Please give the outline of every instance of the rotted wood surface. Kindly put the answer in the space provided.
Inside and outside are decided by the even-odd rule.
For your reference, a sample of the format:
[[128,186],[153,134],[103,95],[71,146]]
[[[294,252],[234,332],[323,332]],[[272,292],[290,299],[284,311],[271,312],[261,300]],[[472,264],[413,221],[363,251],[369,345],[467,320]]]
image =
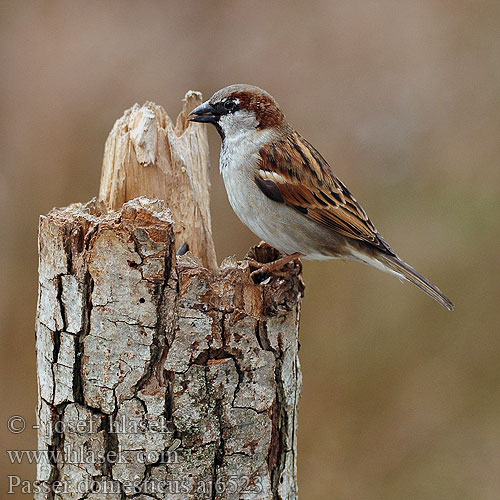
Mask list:
[[206,127],[191,123],[187,120],[188,113],[203,101],[200,92],[189,91],[183,101],[183,108],[174,124],[161,106],[147,101],[142,107],[135,103],[115,124],[106,142],[100,183],[99,200],[103,201],[108,209],[119,210],[125,202],[140,196],[163,199],[174,215],[177,247],[187,243],[191,252],[202,258],[204,265],[212,269],[216,269],[216,255],[212,237],[209,201],[210,184],[209,171],[209,151]]
[[[101,203],[78,204],[52,211],[40,221],[40,290],[37,331],[39,393],[39,449],[52,451],[52,460],[39,464],[38,478],[49,490],[57,485],[66,490],[53,496],[62,499],[119,499],[141,493],[139,498],[180,499],[297,499],[295,451],[298,401],[301,379],[298,357],[298,319],[303,286],[298,265],[289,264],[286,276],[270,280],[266,285],[254,284],[246,261],[225,260],[217,274],[207,270],[193,255],[175,256],[173,218],[162,202],[140,198],[126,203],[120,212],[108,212]],[[257,248],[252,255],[264,261],[275,257],[271,248]],[[53,498],[42,493],[37,498]]]
[[[226,259],[217,269],[210,228],[208,183],[204,179],[209,164],[204,158],[206,134],[197,135],[184,121],[186,112],[202,98],[190,95],[175,130],[161,108],[151,104],[132,108],[115,126],[106,147],[100,200],[53,210],[39,220],[39,292],[36,331],[38,390],[39,451],[37,500],[114,500],[132,498],[139,500],[195,500],[212,499],[293,500],[297,498],[296,463],[297,415],[301,378],[298,355],[298,320],[303,287],[299,264],[289,263],[283,272],[254,283],[247,260]],[[139,182],[154,189],[160,184],[167,197],[156,192],[138,193],[163,199],[140,197],[121,203],[135,192],[130,172],[153,175],[154,181]],[[276,251],[264,245],[252,249],[249,256],[262,263],[277,259]],[[187,241],[191,251],[181,256],[175,250]]]

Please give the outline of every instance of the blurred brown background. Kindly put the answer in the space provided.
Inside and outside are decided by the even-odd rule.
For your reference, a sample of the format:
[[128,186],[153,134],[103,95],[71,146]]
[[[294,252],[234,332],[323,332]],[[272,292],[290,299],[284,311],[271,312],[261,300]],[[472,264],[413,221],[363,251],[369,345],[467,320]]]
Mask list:
[[[283,2],[193,1],[98,2],[93,1],[1,1],[1,59],[0,102],[1,117],[0,208],[1,323],[0,382],[1,497],[6,498],[8,474],[34,479],[34,465],[10,465],[5,449],[35,449],[34,412],[36,393],[34,338],[37,260],[36,245],[38,215],[58,206],[91,199],[97,193],[104,142],[115,120],[133,103],[154,100],[175,117],[186,89],[200,89],[207,98],[220,87],[239,82],[257,84],[276,96],[291,123],[322,152],[362,203],[382,233],[400,255],[440,286],[456,303],[456,311],[450,314],[416,289],[378,271],[357,264],[305,262],[306,289],[301,326],[301,357],[304,379],[299,432],[299,479],[301,499],[368,500],[498,500],[500,496],[500,285],[499,281],[500,145],[500,5],[499,1],[404,0]],[[214,230],[219,260],[231,253],[241,257],[257,239],[232,215],[218,172],[219,138],[211,128]],[[7,432],[6,421],[12,414],[26,417],[29,430],[17,435]]]

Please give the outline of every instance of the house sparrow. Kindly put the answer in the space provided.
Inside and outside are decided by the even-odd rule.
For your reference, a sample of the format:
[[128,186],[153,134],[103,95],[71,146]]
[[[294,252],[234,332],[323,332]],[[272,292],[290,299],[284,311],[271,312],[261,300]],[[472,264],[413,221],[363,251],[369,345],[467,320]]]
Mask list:
[[[220,168],[230,203],[237,216],[257,236],[287,256],[279,261],[281,265],[300,256],[309,259],[350,259],[367,264],[410,281],[446,308],[452,311],[454,304],[439,289],[410,266],[401,260],[378,232],[364,210],[317,150],[290,126],[279,106],[272,96],[260,88],[239,83],[222,89],[190,113],[190,121],[214,124],[222,139]],[[274,268],[267,264],[260,269],[268,271]]]

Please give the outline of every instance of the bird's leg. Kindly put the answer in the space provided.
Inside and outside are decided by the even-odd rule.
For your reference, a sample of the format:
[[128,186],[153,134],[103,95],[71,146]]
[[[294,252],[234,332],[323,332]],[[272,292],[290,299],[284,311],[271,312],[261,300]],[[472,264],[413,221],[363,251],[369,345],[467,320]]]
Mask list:
[[258,274],[275,271],[280,269],[290,262],[300,257],[302,255],[299,253],[293,253],[295,254],[288,255],[274,261],[267,263],[260,263],[252,259],[248,262],[253,267],[258,268],[249,275],[252,277]]

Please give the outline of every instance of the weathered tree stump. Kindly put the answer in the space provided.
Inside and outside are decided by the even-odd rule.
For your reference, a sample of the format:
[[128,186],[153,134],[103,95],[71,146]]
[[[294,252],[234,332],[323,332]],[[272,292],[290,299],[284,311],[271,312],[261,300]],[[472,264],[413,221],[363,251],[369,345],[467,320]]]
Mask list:
[[[108,203],[96,200],[51,211],[40,219],[39,242],[40,259],[37,328],[39,449],[48,452],[38,465],[39,499],[210,499],[297,499],[296,470],[296,443],[297,413],[301,379],[298,357],[298,321],[303,285],[298,264],[289,263],[283,275],[254,284],[246,259],[240,263],[230,258],[215,270],[209,218],[199,216],[208,212],[208,193],[201,198],[194,188],[185,196],[186,204],[192,195],[201,206],[190,217],[201,217],[205,223],[196,225],[184,218],[181,232],[176,228],[177,218],[162,201],[140,197],[127,202],[117,210],[111,210]],[[274,249],[264,246],[251,249],[252,257],[263,262],[277,258]],[[176,255],[176,237],[197,250],[199,254]],[[172,142],[156,150],[156,160],[172,154]],[[173,184],[163,196],[170,207],[178,193]],[[198,163],[196,168],[208,169],[207,159]],[[206,248],[200,243],[204,238],[211,240]],[[189,210],[176,210],[185,215]]]
[[189,91],[183,101],[183,108],[174,125],[162,107],[150,102],[140,106],[136,104],[117,120],[106,142],[102,170],[99,197],[105,204],[108,209],[119,210],[125,202],[140,196],[168,200],[168,207],[174,215],[176,239],[179,248],[188,241],[190,250],[202,259],[204,265],[212,269],[217,268],[214,243],[212,238],[209,199],[210,184],[209,171],[209,151],[206,131],[206,127],[194,126],[187,119],[188,113],[202,102],[201,93]]

